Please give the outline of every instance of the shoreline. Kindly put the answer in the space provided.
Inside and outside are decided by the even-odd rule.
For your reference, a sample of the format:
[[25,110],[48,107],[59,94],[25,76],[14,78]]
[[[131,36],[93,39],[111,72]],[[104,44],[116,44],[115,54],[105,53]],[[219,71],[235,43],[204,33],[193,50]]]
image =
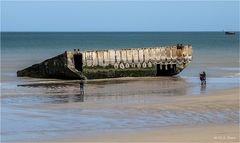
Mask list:
[[[73,101],[75,96],[71,96],[70,94],[79,92],[79,88],[78,84],[74,84],[65,86],[57,85],[53,87],[28,88],[34,90],[34,93],[38,90],[42,92],[43,96],[35,99],[35,94],[29,93],[28,97],[24,96],[23,101],[20,95],[17,99],[12,98],[10,104],[7,103],[9,99],[6,98],[7,105],[11,105],[10,109],[11,113],[4,116],[11,115],[19,123],[29,118],[33,122],[40,122],[20,130],[19,133],[25,135],[25,137],[19,137],[21,142],[28,141],[29,135],[34,134],[36,138],[29,141],[40,142],[121,142],[215,142],[239,142],[238,130],[239,122],[239,97],[240,87],[223,88],[218,90],[207,90],[207,95],[202,93],[195,97],[193,92],[186,92],[185,90],[193,88],[191,84],[189,86],[186,80],[172,78],[173,82],[168,76],[163,78],[167,80],[159,80],[155,77],[151,78],[147,77],[147,81],[145,77],[140,79],[138,78],[121,78],[117,83],[115,78],[106,81],[100,80],[100,84],[92,83],[86,86],[87,93],[83,102]],[[33,131],[31,129],[36,125],[47,124],[50,122],[56,126],[51,126],[42,127]],[[12,136],[18,137],[17,132],[13,132],[13,136],[9,131],[5,136],[14,142],[15,140]],[[67,102],[51,102],[63,99],[67,99]],[[13,103],[20,100],[22,103],[15,106]],[[212,87],[214,83],[209,83],[208,88]],[[57,136],[51,137],[53,132]],[[41,139],[42,134],[47,135]],[[65,118],[62,113],[67,113]],[[30,103],[24,102],[24,98]],[[14,111],[17,106],[18,111]],[[195,82],[195,86],[199,87]],[[229,138],[224,140],[221,138]],[[63,129],[66,134],[63,134]]]
[[[150,80],[167,79],[183,79],[182,77],[178,76],[167,76],[157,77],[152,77],[148,76],[150,77],[123,77],[111,78],[95,79],[91,79],[83,80],[84,82],[89,83],[98,82],[115,81],[133,81],[146,80]],[[78,82],[82,80],[70,80],[58,79],[54,79],[38,78],[26,78],[29,79],[33,79],[24,82],[31,82],[33,83],[25,84],[20,84],[17,86],[28,86],[40,84],[39,85],[49,84],[53,84],[70,83],[80,83]]]

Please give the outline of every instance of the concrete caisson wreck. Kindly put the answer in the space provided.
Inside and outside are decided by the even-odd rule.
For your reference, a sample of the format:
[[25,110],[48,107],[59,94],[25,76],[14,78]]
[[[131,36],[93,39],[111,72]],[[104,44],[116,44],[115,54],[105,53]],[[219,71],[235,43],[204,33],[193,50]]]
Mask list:
[[192,45],[186,45],[182,46],[176,45],[178,46],[162,47],[138,48],[120,49],[106,50],[84,51],[75,50],[73,51],[65,51],[64,53],[50,59],[45,60],[41,63],[33,65],[25,69],[21,70],[17,72],[17,76],[25,76],[41,78],[47,78],[70,79],[96,79],[103,78],[126,77],[155,76],[170,76],[175,75],[181,72],[192,60]]

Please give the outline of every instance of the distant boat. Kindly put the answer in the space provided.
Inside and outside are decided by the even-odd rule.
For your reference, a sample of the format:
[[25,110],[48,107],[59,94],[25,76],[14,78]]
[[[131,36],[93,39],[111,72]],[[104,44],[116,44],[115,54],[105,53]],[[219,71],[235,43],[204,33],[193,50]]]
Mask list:
[[235,32],[225,32],[225,35],[235,35]]

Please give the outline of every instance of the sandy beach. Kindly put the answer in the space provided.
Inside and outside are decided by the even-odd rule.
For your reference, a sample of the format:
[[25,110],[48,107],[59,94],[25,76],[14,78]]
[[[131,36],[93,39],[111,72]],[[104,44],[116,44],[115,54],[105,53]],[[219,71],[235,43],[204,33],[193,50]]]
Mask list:
[[134,132],[126,133],[127,132],[120,134],[106,133],[105,135],[93,137],[81,138],[83,139],[70,140],[62,141],[67,142],[187,142],[191,142],[189,143],[196,142],[239,142],[239,129],[237,125],[237,124],[230,124],[226,125],[209,125],[190,127],[181,127],[177,126],[169,128],[168,127],[164,127],[158,130],[150,131],[141,131],[133,133]]
[[[12,137],[12,142],[18,142],[18,138],[22,134],[27,135],[19,141],[32,141],[29,135],[32,135],[33,139],[38,142],[239,142],[239,97],[240,87],[235,87],[213,91],[205,89],[205,92],[201,92],[202,88],[198,93],[188,89],[192,89],[188,82],[181,78],[123,78],[119,79],[95,80],[85,82],[86,94],[82,100],[76,100],[80,97],[74,94],[66,96],[66,90],[76,93],[78,92],[78,85],[77,81],[71,81],[67,82],[61,81],[41,81],[20,86],[43,89],[45,95],[40,95],[40,101],[36,103],[16,104],[15,107],[20,110],[12,112],[16,118],[15,122],[21,122],[29,119],[37,121],[32,123],[37,127],[36,129],[24,127],[19,136],[12,136],[10,132],[2,132],[6,136]],[[33,94],[26,97],[31,99],[31,102],[36,100],[32,100]],[[49,124],[44,128],[45,120]],[[207,87],[211,89],[211,81]],[[2,99],[7,99],[10,97],[5,97]],[[62,132],[67,133],[62,136]],[[11,114],[9,118],[13,118]]]
[[[208,96],[200,96],[194,97],[190,96],[178,97],[177,98],[176,102],[169,102],[162,104],[133,104],[124,106],[120,105],[107,105],[97,104],[83,105],[78,103],[74,103],[68,106],[62,105],[55,105],[39,106],[35,108],[59,109],[74,108],[82,109],[87,108],[94,108],[99,109],[114,108],[120,110],[136,110],[139,112],[152,112],[152,113],[161,111],[176,112],[189,112],[203,114],[202,118],[204,119],[204,113],[211,112],[219,112],[228,111],[229,115],[233,115],[228,117],[230,122],[226,122],[221,124],[212,122],[205,124],[198,124],[194,125],[190,123],[187,125],[179,125],[160,127],[156,126],[149,128],[141,128],[134,130],[122,129],[119,131],[104,131],[96,135],[86,136],[79,138],[72,138],[70,139],[66,138],[60,141],[67,142],[239,142],[239,130],[238,115],[236,116],[233,112],[238,112],[239,108],[239,88],[236,88],[212,93]],[[130,114],[125,116],[132,116]],[[121,118],[123,118],[120,114]]]
[[[239,141],[239,127],[235,124],[229,124],[225,125],[207,125],[203,126],[187,127],[182,127],[176,126],[171,128],[167,127],[164,127],[158,130],[151,131],[125,132],[120,134],[112,133],[105,133],[105,134],[92,137],[87,137],[79,139],[69,139],[58,141],[51,141],[51,143],[64,142],[68,143],[85,142],[130,142],[165,142],[169,143],[172,142],[180,142],[191,143],[196,142],[223,143],[238,143]],[[41,143],[48,143],[46,142],[38,142]]]
[[[210,123],[205,125],[197,126],[181,126],[165,127],[157,129],[154,129],[154,131],[140,131],[128,133],[117,134],[113,134],[109,133],[106,135],[99,136],[91,138],[85,138],[74,141],[91,141],[95,142],[99,141],[116,142],[121,142],[125,141],[130,142],[239,142],[239,123],[231,124],[233,123],[228,123],[220,125],[215,125]],[[135,108],[141,108],[141,110],[151,109],[160,110],[179,110],[201,112],[217,111],[226,110],[239,110],[239,89],[232,89],[230,90],[224,91],[216,93],[208,97],[204,96],[205,97],[191,98],[185,97],[185,99],[181,99],[180,103],[174,103],[174,106],[172,103],[164,105],[140,106]]]

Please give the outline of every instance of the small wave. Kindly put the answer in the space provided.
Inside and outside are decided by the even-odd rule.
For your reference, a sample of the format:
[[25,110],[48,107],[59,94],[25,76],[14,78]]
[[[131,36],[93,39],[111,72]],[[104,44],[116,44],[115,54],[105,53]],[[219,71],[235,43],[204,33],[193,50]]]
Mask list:
[[219,68],[219,69],[227,71],[239,72],[240,70],[240,68],[238,67],[227,67],[223,68]]
[[221,75],[218,75],[218,77],[229,78],[236,78],[240,77],[240,73],[225,73]]
[[[207,77],[210,78],[239,78],[240,77],[240,73],[236,73],[235,71],[235,73],[229,72],[227,73],[219,73],[215,74],[211,73],[212,74],[207,74]],[[186,76],[181,76],[181,78],[188,79],[197,79],[200,77],[198,76],[188,76],[184,75]]]
[[231,77],[240,77],[240,73],[236,73]]

